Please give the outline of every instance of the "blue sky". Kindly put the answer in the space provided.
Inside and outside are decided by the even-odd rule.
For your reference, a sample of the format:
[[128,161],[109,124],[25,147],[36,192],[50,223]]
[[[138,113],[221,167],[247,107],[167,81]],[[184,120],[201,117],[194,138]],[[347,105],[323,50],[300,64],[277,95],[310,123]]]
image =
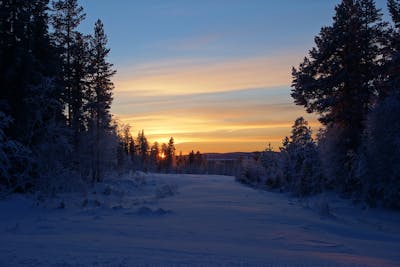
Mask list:
[[[302,108],[294,105],[290,97],[291,67],[297,66],[313,45],[313,39],[323,25],[331,25],[334,8],[340,1],[330,0],[230,1],[175,1],[81,0],[87,16],[80,29],[85,32],[91,32],[94,23],[99,17],[104,23],[111,50],[109,61],[114,64],[118,72],[114,80],[116,86],[112,111],[121,122],[131,124],[134,134],[143,128],[151,141],[166,142],[170,136],[174,136],[178,146],[184,153],[192,149],[208,152],[246,151],[263,150],[269,141],[277,149],[282,138],[290,133],[290,126],[297,117],[304,115],[316,130],[319,126],[314,115],[305,114]],[[385,9],[385,1],[379,0],[377,6]]]
[[292,48],[299,49],[299,45],[306,50],[312,43],[312,38],[319,30],[321,26],[329,23],[333,14],[333,8],[339,1],[325,0],[309,0],[295,1],[291,0],[273,1],[153,1],[136,1],[120,0],[116,1],[102,0],[81,1],[87,14],[87,19],[82,25],[83,31],[91,31],[92,26],[97,18],[103,19],[112,49],[111,60],[120,64],[131,64],[135,61],[146,61],[152,59],[158,60],[167,58],[204,56],[217,58],[245,57],[262,53],[273,53],[277,50],[283,50]]

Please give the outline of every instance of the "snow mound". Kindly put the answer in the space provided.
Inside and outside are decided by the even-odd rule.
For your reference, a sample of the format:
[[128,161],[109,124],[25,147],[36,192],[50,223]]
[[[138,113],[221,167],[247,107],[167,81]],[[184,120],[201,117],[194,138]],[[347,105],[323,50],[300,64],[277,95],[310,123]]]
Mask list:
[[165,184],[156,188],[155,194],[157,198],[164,198],[168,197],[173,196],[177,193],[177,186],[175,185]]
[[165,210],[161,208],[155,209],[154,210],[146,206],[145,206],[138,208],[136,212],[136,215],[145,216],[163,216],[171,213],[173,212],[169,210]]

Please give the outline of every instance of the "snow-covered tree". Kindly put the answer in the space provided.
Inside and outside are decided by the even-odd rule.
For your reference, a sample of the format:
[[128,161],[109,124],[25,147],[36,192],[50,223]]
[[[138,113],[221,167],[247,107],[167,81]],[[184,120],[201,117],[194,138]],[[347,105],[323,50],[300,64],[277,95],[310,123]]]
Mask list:
[[269,143],[267,148],[266,149],[262,154],[260,160],[265,169],[266,179],[265,184],[270,187],[273,188],[280,188],[283,184],[283,173],[280,154],[274,151],[270,143]]
[[118,146],[117,161],[118,169],[121,171],[125,171],[128,169],[132,169],[134,166],[134,158],[133,154],[135,153],[134,144],[135,146],[134,140],[131,134],[131,126],[128,124],[118,124],[114,127],[117,129],[118,141]]
[[[386,23],[382,22],[382,14],[375,6],[373,0],[343,0],[336,8],[336,13],[333,19],[333,25],[322,28],[320,33],[315,39],[316,47],[310,50],[309,54],[297,69],[293,68],[292,96],[296,104],[304,106],[308,112],[314,112],[320,115],[320,120],[327,128],[327,137],[333,137],[336,148],[332,146],[328,150],[333,160],[330,164],[338,164],[334,169],[346,171],[334,173],[332,178],[337,179],[336,184],[341,184],[344,191],[351,191],[358,187],[353,175],[355,155],[359,149],[367,115],[380,90],[378,86],[380,68],[385,38],[385,31]],[[332,141],[324,140],[328,143]]]
[[322,176],[320,170],[320,163],[319,161],[317,147],[312,137],[312,133],[311,129],[308,125],[308,122],[302,117],[295,120],[290,137],[285,139],[281,148],[281,152],[283,171],[285,179],[284,182],[286,189],[292,191],[301,196],[302,196],[321,191]]
[[8,192],[13,191],[19,188],[24,189],[27,183],[33,182],[31,180],[32,155],[31,151],[24,146],[20,142],[13,140],[9,139],[5,134],[4,130],[12,123],[12,119],[0,111],[0,192],[3,193],[3,191]]
[[368,118],[368,125],[364,141],[364,156],[361,160],[358,174],[362,178],[363,196],[369,204],[374,205],[381,203],[392,208],[400,209],[400,150],[400,95],[391,95],[386,98],[374,108]]
[[110,51],[107,47],[107,37],[104,31],[104,27],[102,22],[99,20],[95,23],[94,34],[90,39],[90,51],[89,86],[87,93],[89,116],[89,130],[93,135],[94,145],[93,181],[97,181],[101,180],[101,167],[104,162],[105,151],[102,146],[106,139],[113,131],[111,124],[111,115],[110,111],[112,100],[112,91],[114,87],[113,83],[111,79],[116,73],[111,63],[107,62],[107,57]]
[[[61,154],[51,153],[58,148],[65,151],[69,149],[60,140],[68,134],[64,128],[64,117],[62,113],[60,78],[60,71],[58,54],[49,36],[48,27],[49,21],[47,0],[22,1],[10,1],[0,1],[0,82],[1,86],[0,109],[6,118],[11,118],[12,122],[2,129],[5,145],[11,141],[29,151],[24,155],[10,151],[8,157],[13,157],[11,164],[12,173],[24,174],[10,179],[17,182],[13,185],[20,190],[27,190],[38,184],[40,179],[48,173],[54,166],[66,164]],[[45,155],[53,155],[47,160]],[[53,137],[60,141],[55,143]]]

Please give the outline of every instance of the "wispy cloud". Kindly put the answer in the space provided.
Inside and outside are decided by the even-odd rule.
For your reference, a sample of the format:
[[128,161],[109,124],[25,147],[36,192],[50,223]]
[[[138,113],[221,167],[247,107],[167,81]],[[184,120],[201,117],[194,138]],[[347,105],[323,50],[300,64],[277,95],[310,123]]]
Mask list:
[[166,43],[161,44],[165,46],[167,50],[183,51],[197,51],[207,49],[212,49],[214,44],[219,40],[223,39],[223,34],[212,33],[206,34],[199,36],[192,36],[178,40],[171,41]]
[[219,61],[204,59],[188,59],[157,62],[142,64],[125,68],[124,72],[117,77],[116,84],[118,91],[125,91],[146,93],[150,95],[186,94],[238,90],[245,88],[265,88],[285,85],[289,85],[291,80],[291,67],[293,63],[298,61],[298,56],[289,53],[272,56],[268,55],[247,59],[242,59]]

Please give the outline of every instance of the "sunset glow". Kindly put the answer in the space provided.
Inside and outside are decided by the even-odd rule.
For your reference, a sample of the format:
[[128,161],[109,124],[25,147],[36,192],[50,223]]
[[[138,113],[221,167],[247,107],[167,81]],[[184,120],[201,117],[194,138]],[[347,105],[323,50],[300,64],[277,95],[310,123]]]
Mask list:
[[171,135],[175,138],[178,150],[186,154],[193,149],[208,152],[262,151],[269,142],[273,145],[274,149],[278,149],[284,136],[289,134],[291,125],[296,117],[302,115],[308,117],[313,127],[318,128],[318,124],[315,117],[307,116],[302,108],[291,103],[290,94],[290,63],[300,59],[295,55],[275,56],[216,63],[211,61],[199,60],[180,62],[162,62],[125,69],[117,76],[114,107],[114,112],[119,120],[133,126],[133,136],[139,130],[144,129],[147,137],[152,141],[167,142]]
[[[321,26],[330,24],[337,0],[323,1],[307,1],[297,6],[291,1],[283,1],[279,4],[263,1],[246,2],[232,1],[228,6],[223,2],[208,1],[202,4],[178,1],[159,2],[125,3],[123,9],[118,5],[110,5],[107,1],[101,0],[95,3],[88,1],[85,5],[88,14],[97,14],[103,18],[108,28],[110,44],[113,48],[110,60],[117,67],[118,72],[114,79],[115,86],[112,112],[121,123],[130,123],[133,137],[143,129],[150,142],[166,143],[173,136],[178,150],[185,154],[193,149],[208,152],[261,151],[270,143],[277,151],[283,138],[290,134],[291,126],[297,117],[305,116],[315,133],[320,126],[315,115],[306,114],[303,108],[295,105],[290,97],[291,69],[299,63],[313,44],[313,38]],[[87,18],[88,26],[96,18]],[[246,17],[241,16],[245,10]]]

